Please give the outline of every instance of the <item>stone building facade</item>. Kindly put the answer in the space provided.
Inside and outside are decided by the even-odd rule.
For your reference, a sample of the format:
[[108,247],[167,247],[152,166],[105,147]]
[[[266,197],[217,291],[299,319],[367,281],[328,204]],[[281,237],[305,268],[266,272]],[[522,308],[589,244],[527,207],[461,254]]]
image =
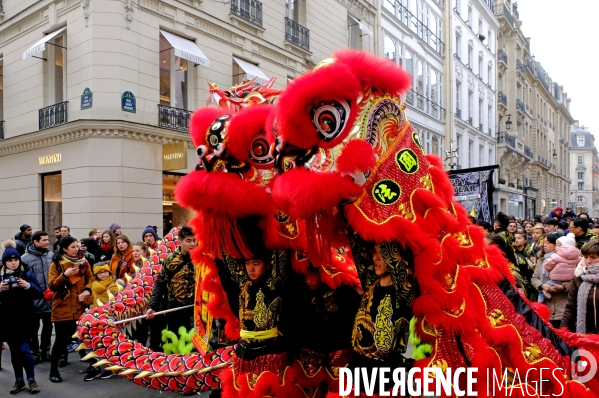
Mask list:
[[530,49],[530,38],[524,37],[516,3],[506,0],[499,0],[495,5],[495,13],[499,21],[497,60],[498,67],[497,88],[498,115],[497,132],[497,163],[500,167],[497,176],[498,189],[495,200],[497,210],[519,217],[531,218],[538,214],[548,214],[555,205],[565,206],[569,201],[570,173],[570,157],[569,130],[574,121],[569,110],[570,101],[563,87],[554,82],[539,62],[535,61]]
[[407,106],[409,120],[418,132],[426,152],[443,155],[447,113],[443,104],[447,101],[443,96],[444,64],[447,57],[447,47],[443,40],[445,2],[440,0],[382,0],[381,18],[382,34],[382,55],[405,68],[413,78],[412,87],[405,95],[404,102]]
[[595,139],[593,135],[585,126],[581,126],[577,120],[570,130],[571,150],[569,173],[570,173],[572,184],[570,190],[570,204],[576,214],[583,212],[588,213],[593,216],[599,215],[599,154],[595,145]]
[[445,96],[452,105],[452,111],[448,112],[445,147],[455,151],[454,156],[446,161],[446,167],[462,169],[489,165],[494,163],[496,151],[495,130],[496,102],[496,36],[499,25],[494,13],[494,6],[492,0],[452,0],[451,7],[447,5],[445,9],[445,20],[449,22],[445,34],[448,50],[445,65]]
[[[0,236],[12,236],[24,222],[36,229],[52,230],[56,225],[68,225],[75,237],[85,237],[91,228],[104,228],[116,221],[131,238],[137,240],[146,225],[157,225],[161,234],[163,228],[186,221],[190,216],[176,208],[172,196],[175,183],[195,166],[196,158],[187,130],[190,112],[206,103],[209,81],[225,88],[255,76],[261,82],[276,76],[275,88],[280,88],[336,50],[350,46],[374,52],[378,48],[377,9],[371,0],[328,0],[324,1],[280,0],[261,3],[253,0],[234,0],[227,2],[192,0],[5,0],[0,23],[1,106],[0,173]],[[166,171],[163,166],[164,144],[185,143],[176,156],[187,157],[186,164]]]

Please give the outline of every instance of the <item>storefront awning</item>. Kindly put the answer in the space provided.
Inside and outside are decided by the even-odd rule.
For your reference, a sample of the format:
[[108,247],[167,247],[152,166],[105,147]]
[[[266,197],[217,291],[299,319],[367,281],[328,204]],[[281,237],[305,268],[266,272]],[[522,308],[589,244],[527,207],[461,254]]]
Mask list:
[[359,26],[360,29],[362,33],[362,35],[368,35],[373,36],[373,32],[370,30],[363,24],[355,18],[350,15],[350,18],[354,20]]
[[190,40],[184,38],[162,30],[159,31],[164,37],[172,46],[175,50],[175,55],[181,58],[187,59],[189,61],[208,67],[210,67],[210,61],[194,42]]
[[249,62],[233,57],[234,61],[241,67],[246,74],[249,80],[256,78],[256,82],[261,84],[266,83],[269,79],[259,68],[259,67]]
[[58,35],[62,33],[66,30],[66,27],[63,27],[45,36],[37,42],[26,51],[23,53],[22,58],[23,60],[28,58],[33,57],[37,54],[44,51],[46,47],[45,48],[46,43]]

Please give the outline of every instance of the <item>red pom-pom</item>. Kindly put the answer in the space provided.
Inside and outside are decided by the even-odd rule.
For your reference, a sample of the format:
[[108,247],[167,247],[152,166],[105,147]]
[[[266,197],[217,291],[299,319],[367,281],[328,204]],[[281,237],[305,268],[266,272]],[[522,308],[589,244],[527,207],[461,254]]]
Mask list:
[[374,166],[376,162],[374,151],[371,145],[365,141],[361,140],[352,140],[346,146],[337,161],[337,169],[343,174],[351,174],[357,171],[365,172],[371,170]]

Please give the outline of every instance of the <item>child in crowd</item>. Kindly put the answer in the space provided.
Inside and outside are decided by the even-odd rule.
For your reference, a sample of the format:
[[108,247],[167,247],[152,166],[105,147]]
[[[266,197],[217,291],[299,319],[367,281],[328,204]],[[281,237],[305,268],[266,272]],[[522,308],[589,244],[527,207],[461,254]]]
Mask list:
[[[109,292],[114,295],[118,293],[121,287],[117,284],[116,279],[112,273],[110,267],[110,262],[106,261],[102,261],[95,264],[93,269],[94,273],[94,278],[92,284],[92,293],[90,301],[90,308],[94,308],[101,305],[98,300],[102,303],[108,302],[109,297]],[[111,371],[107,370],[103,372],[98,368],[94,367],[92,363],[88,368],[84,381],[90,381],[96,378],[110,378],[115,374]]]
[[25,381],[23,377],[23,367],[25,370],[31,394],[36,394],[41,391],[35,379],[34,368],[35,364],[29,344],[28,334],[22,332],[30,330],[35,312],[33,300],[44,297],[36,276],[31,271],[26,269],[21,262],[21,258],[14,241],[10,240],[3,243],[4,250],[1,257],[0,278],[0,328],[0,334],[7,343],[10,349],[12,363],[16,382],[10,390],[10,394],[16,394],[25,388]]
[[[545,283],[550,286],[560,285],[573,279],[575,270],[580,260],[580,253],[576,246],[574,234],[570,233],[557,239],[556,247],[556,251],[544,261],[543,265],[548,275],[548,279]],[[547,291],[543,291],[538,294],[538,302],[544,302],[545,299],[551,299],[551,293]]]

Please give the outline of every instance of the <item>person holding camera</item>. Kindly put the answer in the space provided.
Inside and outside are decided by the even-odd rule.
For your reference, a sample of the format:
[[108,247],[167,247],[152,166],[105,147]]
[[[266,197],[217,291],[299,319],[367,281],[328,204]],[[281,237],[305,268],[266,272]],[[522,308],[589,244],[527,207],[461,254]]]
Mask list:
[[0,316],[3,320],[0,325],[3,330],[1,334],[8,344],[11,354],[11,360],[16,380],[9,394],[16,394],[25,388],[25,381],[23,377],[23,369],[24,367],[31,394],[39,393],[40,389],[36,381],[34,371],[35,363],[29,344],[29,333],[23,332],[30,330],[35,312],[34,299],[42,298],[43,293],[35,275],[21,264],[21,256],[17,250],[15,242],[10,240],[3,243],[4,249],[1,259],[2,266],[0,270]]
[[55,292],[52,302],[51,318],[55,326],[55,339],[51,355],[51,366],[49,378],[51,382],[56,383],[63,382],[57,367],[67,365],[67,344],[77,328],[76,322],[85,310],[88,299],[92,291],[93,274],[83,252],[80,250],[78,240],[70,236],[66,236],[60,240],[49,271],[48,284],[51,291]]

